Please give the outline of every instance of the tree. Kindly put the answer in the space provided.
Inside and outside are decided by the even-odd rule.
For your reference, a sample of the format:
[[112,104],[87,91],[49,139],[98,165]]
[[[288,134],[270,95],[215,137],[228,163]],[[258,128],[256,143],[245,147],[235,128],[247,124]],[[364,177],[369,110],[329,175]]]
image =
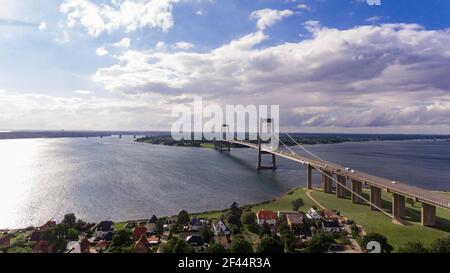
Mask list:
[[423,244],[422,242],[409,242],[403,246],[402,246],[397,250],[401,253],[428,253],[429,251]]
[[161,218],[157,219],[157,220],[155,224],[155,231],[157,234],[161,234],[163,233],[165,220],[164,218]]
[[199,234],[200,232],[200,236],[202,240],[202,241],[206,243],[211,242],[211,240],[214,238],[214,234],[211,230],[211,229],[208,225],[204,224],[201,228]]
[[262,226],[260,230],[260,234],[259,234],[261,238],[266,235],[270,235],[272,234],[270,225],[268,223],[264,222],[264,224]]
[[205,250],[206,253],[226,253],[226,252],[225,248],[221,245],[216,243],[213,243],[209,245]]
[[231,225],[241,225],[240,217],[241,216],[236,214],[230,213],[229,213],[226,218],[227,222]]
[[161,252],[166,253],[192,253],[193,251],[192,247],[188,245],[185,241],[176,237],[172,237],[168,242],[162,245],[161,246]]
[[72,240],[78,240],[78,234],[77,230],[73,228],[69,228],[68,233],[67,239]]
[[61,223],[62,224],[64,224],[68,226],[69,227],[75,227],[76,225],[76,217],[74,213],[71,213],[64,215],[64,217]]
[[369,243],[370,242],[374,241],[379,243],[381,247],[381,252],[384,253],[390,253],[393,249],[393,248],[389,243],[388,245],[387,239],[386,237],[378,233],[368,233],[367,235],[362,238],[362,247],[365,248]]
[[284,253],[284,244],[282,240],[277,236],[264,236],[258,246],[257,251],[259,253]]
[[117,247],[122,246],[127,246],[131,243],[131,239],[129,234],[126,230],[122,229],[123,230],[119,230],[116,234],[115,233],[112,239],[112,245]]
[[291,204],[292,204],[292,209],[293,211],[297,211],[301,208],[300,207],[304,206],[304,203],[302,199],[300,198],[293,200]]
[[177,220],[177,224],[184,225],[188,224],[190,220],[188,212],[184,210],[181,210],[178,215]]
[[237,253],[242,254],[249,253],[253,253],[253,249],[250,243],[246,240],[240,237],[236,237],[231,243],[230,248],[231,253]]
[[327,234],[321,233],[320,233],[316,235],[309,241],[307,251],[311,253],[326,253],[331,245],[334,241],[333,237]]
[[250,211],[247,211],[243,213],[241,217],[241,221],[243,224],[250,225],[254,224],[256,220],[256,214],[254,212]]
[[433,242],[431,248],[431,252],[436,253],[450,253],[450,236],[446,236],[448,237],[440,238],[438,239]]

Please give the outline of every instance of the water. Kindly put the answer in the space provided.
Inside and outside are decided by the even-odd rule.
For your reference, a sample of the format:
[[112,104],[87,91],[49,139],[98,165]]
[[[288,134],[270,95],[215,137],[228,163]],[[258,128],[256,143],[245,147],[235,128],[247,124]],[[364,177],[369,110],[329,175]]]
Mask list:
[[[197,212],[228,207],[234,201],[243,204],[259,202],[270,199],[293,188],[305,185],[305,169],[296,163],[282,159],[278,160],[279,169],[275,171],[255,171],[256,151],[247,149],[233,149],[230,154],[222,154],[214,150],[135,143],[132,138],[104,138],[0,140],[0,228],[13,228],[40,225],[52,217],[60,221],[65,213],[74,212],[78,217],[88,221],[140,219],[149,217],[153,214],[162,215],[172,215],[185,208],[190,212]],[[325,159],[356,169],[430,189],[450,190],[450,141],[385,141],[380,142],[347,143],[311,146],[310,149]],[[316,175],[315,182],[320,180]]]

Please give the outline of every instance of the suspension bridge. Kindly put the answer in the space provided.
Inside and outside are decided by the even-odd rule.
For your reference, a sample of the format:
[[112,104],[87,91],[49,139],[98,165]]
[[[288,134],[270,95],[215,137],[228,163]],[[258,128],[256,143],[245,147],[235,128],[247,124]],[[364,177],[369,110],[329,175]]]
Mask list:
[[[261,170],[269,169],[272,170],[277,170],[276,158],[278,157],[287,159],[296,162],[305,167],[306,171],[306,185],[307,189],[313,189],[312,180],[313,171],[318,171],[321,175],[321,181],[324,193],[335,194],[337,198],[350,198],[353,204],[357,204],[368,203],[371,210],[380,211],[395,220],[400,222],[405,219],[406,203],[406,198],[410,198],[416,202],[422,203],[421,216],[421,224],[424,226],[434,226],[436,223],[436,207],[450,210],[450,198],[440,193],[430,191],[396,181],[391,180],[348,168],[337,164],[326,161],[316,156],[294,140],[288,133],[285,134],[309,155],[301,155],[293,150],[278,138],[275,134],[271,134],[271,140],[278,140],[281,145],[277,149],[273,149],[274,145],[271,146],[263,144],[260,137],[261,133],[261,124],[257,139],[257,144],[246,141],[231,139],[226,139],[226,132],[223,132],[223,140],[215,141],[215,148],[221,152],[231,152],[231,143],[257,150],[257,160],[256,169]],[[392,194],[392,214],[386,211],[382,207],[382,190]],[[370,192],[368,200],[363,196],[363,186],[368,187]],[[265,156],[270,156],[271,160],[269,165],[264,165],[261,159]],[[228,125],[224,124],[225,129]]]

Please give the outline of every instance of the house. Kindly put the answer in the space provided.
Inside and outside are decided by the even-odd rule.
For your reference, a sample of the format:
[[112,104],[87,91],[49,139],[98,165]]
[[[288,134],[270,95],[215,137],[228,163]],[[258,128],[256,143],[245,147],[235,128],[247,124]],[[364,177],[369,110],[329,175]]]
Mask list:
[[231,233],[230,229],[228,227],[224,222],[222,219],[218,219],[213,222],[213,228],[215,235],[230,235]]
[[81,253],[81,247],[79,242],[75,241],[71,241],[66,244],[66,249],[65,253]]
[[318,213],[315,209],[311,208],[306,212],[307,219],[308,218],[312,220],[321,220],[322,218],[320,214],[318,214]]
[[150,250],[150,245],[145,235],[142,235],[139,239],[135,244],[133,248],[135,254],[136,253],[148,253]]
[[176,218],[170,217],[172,218],[169,218],[165,219],[163,227],[163,229],[167,231],[171,230],[172,226],[176,224]]
[[82,241],[81,239],[80,245],[80,249],[81,253],[90,253],[90,246],[91,246],[89,241],[87,239],[83,239]]
[[333,233],[337,233],[341,232],[342,228],[337,220],[331,221],[324,220],[323,222],[322,220],[322,228],[324,232]]
[[101,221],[98,225],[96,229],[95,236],[99,238],[103,238],[109,233],[113,233],[115,232],[114,223],[111,221]]
[[203,221],[200,219],[195,217],[193,218],[192,218],[189,224],[189,230],[194,231],[199,231],[203,225]]
[[150,245],[155,245],[159,244],[160,240],[160,238],[156,236],[153,235],[153,236],[148,237],[147,240]]
[[287,224],[291,230],[295,230],[298,231],[303,229],[303,219],[301,215],[302,214],[287,214],[286,217]]
[[262,225],[265,223],[266,223],[272,226],[275,226],[277,220],[277,216],[273,211],[269,210],[261,210],[256,213],[257,223],[257,224]]
[[32,252],[35,253],[51,253],[52,251],[52,247],[50,243],[51,242],[40,240],[42,241],[38,241],[34,247]]
[[0,238],[0,247],[9,247],[10,245],[10,238],[6,236],[7,237],[4,237]]
[[226,236],[215,236],[215,240],[217,244],[221,245],[225,250],[229,250],[231,242],[230,237],[225,235]]
[[133,240],[135,241],[139,240],[140,237],[142,237],[142,235],[146,235],[147,231],[147,228],[144,226],[138,226],[133,229],[132,236]]
[[50,220],[45,223],[45,224],[40,227],[40,230],[43,231],[47,230],[55,226],[56,226],[56,221],[55,221],[52,219],[50,219]]
[[324,216],[324,218],[329,221],[337,221],[339,218],[339,216],[334,212],[330,210],[326,209],[323,210]]
[[30,236],[30,241],[34,241],[35,242],[40,241],[41,237],[41,232],[36,230],[32,232]]
[[299,212],[297,211],[277,211],[277,217],[280,218],[284,218],[285,220],[286,216],[286,215],[291,214],[299,214]]
[[148,224],[156,224],[156,223],[158,219],[156,216],[157,215],[153,215],[149,220],[147,223]]
[[95,246],[95,250],[98,252],[102,252],[106,251],[110,244],[110,242],[103,240],[102,240],[98,242],[97,243]]
[[202,246],[203,244],[203,242],[200,236],[194,234],[192,235],[187,236],[185,240],[189,245],[194,246]]

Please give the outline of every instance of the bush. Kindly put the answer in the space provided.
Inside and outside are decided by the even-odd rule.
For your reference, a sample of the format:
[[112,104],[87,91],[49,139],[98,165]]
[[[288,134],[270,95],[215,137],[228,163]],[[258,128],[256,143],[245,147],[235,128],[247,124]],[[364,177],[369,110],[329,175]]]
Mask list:
[[398,252],[403,253],[427,253],[430,251],[420,242],[408,242],[408,243],[398,249]]
[[243,224],[250,225],[254,224],[256,220],[256,215],[255,213],[250,211],[247,211],[243,213],[241,217],[241,221]]
[[367,235],[362,238],[361,242],[362,246],[360,247],[365,248],[368,244],[369,242],[373,241],[378,242],[381,246],[381,252],[384,253],[390,253],[393,249],[393,248],[389,243],[388,245],[387,239],[386,237],[378,233],[368,233]]
[[277,236],[264,236],[258,246],[257,251],[259,253],[284,253],[284,244],[282,240]]
[[431,252],[436,253],[450,253],[450,236],[446,236],[448,237],[440,238],[438,239],[433,242],[431,248]]
[[166,253],[190,253],[194,252],[191,246],[190,246],[183,240],[176,237],[171,238],[166,244],[161,245],[161,252]]
[[304,206],[304,203],[302,199],[300,198],[298,199],[293,200],[291,204],[292,204],[292,210],[294,211],[298,211],[300,207]]
[[226,252],[225,248],[221,245],[216,243],[212,243],[205,249],[205,253],[226,253]]
[[260,234],[261,231],[259,225],[258,226],[255,222],[255,224],[247,225],[247,230],[252,233],[256,234]]
[[327,234],[321,233],[320,233],[316,235],[309,241],[307,251],[311,253],[326,253],[331,245],[334,241],[333,237]]
[[233,253],[245,254],[246,253],[253,253],[253,249],[250,243],[246,240],[240,237],[236,237],[232,242],[230,246],[230,251]]
[[207,243],[211,242],[214,237],[214,233],[210,230],[212,229],[207,225],[203,225],[200,230],[200,236],[203,242]]

